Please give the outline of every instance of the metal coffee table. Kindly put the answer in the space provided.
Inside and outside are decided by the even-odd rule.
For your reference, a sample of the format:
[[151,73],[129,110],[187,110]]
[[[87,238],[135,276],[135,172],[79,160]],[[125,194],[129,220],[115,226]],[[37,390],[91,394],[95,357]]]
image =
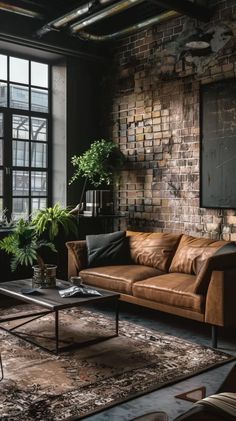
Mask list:
[[[24,279],[26,280],[21,280],[5,282],[0,284],[0,293],[28,303],[35,304],[47,309],[43,311],[12,316],[8,316],[0,319],[0,328],[26,341],[39,347],[44,350],[55,354],[75,346],[84,346],[92,343],[96,343],[102,341],[118,336],[119,332],[119,294],[98,288],[95,288],[103,295],[94,297],[78,297],[62,298],[59,294],[58,290],[67,288],[71,285],[67,281],[57,280],[57,285],[55,288],[38,290],[37,295],[26,295],[21,292],[22,289],[31,287],[32,279]],[[89,340],[85,342],[59,347],[59,312],[60,310],[92,304],[100,303],[103,302],[109,302],[114,303],[115,317],[115,331],[114,335]],[[25,335],[34,337],[32,335],[17,331],[17,328],[53,312],[55,321],[54,328],[54,336],[46,339],[52,339],[55,343],[55,349],[50,349],[30,339],[25,337]],[[30,319],[11,328],[7,328],[1,325],[6,322],[28,318],[31,317]]]

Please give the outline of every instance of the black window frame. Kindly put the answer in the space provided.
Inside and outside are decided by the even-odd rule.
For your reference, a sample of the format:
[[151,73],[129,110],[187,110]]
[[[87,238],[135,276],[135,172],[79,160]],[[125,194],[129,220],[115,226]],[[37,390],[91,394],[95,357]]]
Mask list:
[[[3,190],[1,198],[3,198],[3,209],[7,210],[6,215],[9,220],[12,216],[13,198],[27,198],[29,207],[29,217],[32,212],[32,198],[46,198],[46,206],[52,206],[52,64],[46,60],[42,60],[36,56],[29,56],[25,54],[16,54],[0,50],[0,54],[7,57],[7,80],[0,79],[0,83],[7,83],[7,107],[0,106],[0,112],[3,116],[3,162],[0,168],[3,172]],[[21,115],[29,117],[29,165],[25,167],[23,166],[14,166],[12,153],[13,139],[12,132],[14,115]],[[20,196],[13,195],[12,183],[14,170],[20,171],[37,172],[47,172],[47,196],[33,196],[31,190],[31,176],[29,176],[29,191],[27,196],[19,195]],[[31,137],[31,117],[46,119],[47,121],[47,142],[41,142],[47,145],[47,162],[46,167],[35,167],[31,166],[31,146],[33,141]],[[27,60],[28,64],[29,78],[28,83],[24,83],[12,82],[10,79],[10,57]],[[25,86],[29,88],[29,109],[11,108],[10,105],[10,85]],[[31,84],[31,62],[41,63],[48,66],[48,87],[43,87]],[[35,111],[31,110],[31,90],[34,88],[44,90],[48,92],[48,112]]]

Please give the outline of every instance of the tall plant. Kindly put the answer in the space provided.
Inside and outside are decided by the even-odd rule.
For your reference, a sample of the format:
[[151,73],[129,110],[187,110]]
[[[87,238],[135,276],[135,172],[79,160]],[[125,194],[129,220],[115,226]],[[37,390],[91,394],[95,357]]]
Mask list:
[[112,183],[115,173],[121,170],[125,162],[125,158],[123,154],[120,150],[117,145],[112,142],[102,139],[96,141],[92,143],[89,149],[79,156],[76,155],[72,157],[71,162],[75,169],[74,175],[71,177],[70,184],[81,177],[85,177],[94,187],[98,187],[104,184],[110,185]]

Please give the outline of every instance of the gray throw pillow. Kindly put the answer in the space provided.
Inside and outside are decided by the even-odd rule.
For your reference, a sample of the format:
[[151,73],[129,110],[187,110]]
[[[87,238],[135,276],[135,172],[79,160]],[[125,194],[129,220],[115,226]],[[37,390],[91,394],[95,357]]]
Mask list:
[[112,232],[114,233],[91,235],[87,235],[86,240],[88,252],[88,266],[90,267],[107,266],[124,264],[128,261],[127,256],[129,255],[128,248],[128,241],[125,231]]

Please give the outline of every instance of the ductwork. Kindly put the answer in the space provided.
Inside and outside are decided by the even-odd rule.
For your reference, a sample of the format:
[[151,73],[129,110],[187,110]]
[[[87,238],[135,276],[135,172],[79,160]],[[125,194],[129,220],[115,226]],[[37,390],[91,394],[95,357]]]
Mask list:
[[0,2],[0,10],[1,10],[17,14],[32,18],[42,18],[42,17],[39,13],[19,6],[15,6],[11,4],[7,3]]
[[71,33],[75,33],[79,31],[87,26],[91,25],[103,19],[111,17],[143,2],[145,0],[121,0],[120,2],[112,5],[104,9],[93,14],[93,15],[83,19],[78,22],[77,22],[70,26]]
[[58,30],[64,27],[70,23],[72,21],[85,14],[89,12],[94,3],[92,0],[84,5],[77,8],[50,22],[45,25],[40,29],[37,31],[37,35],[40,37],[53,30]]
[[[105,41],[110,41],[127,36],[138,31],[145,29],[155,24],[180,16],[182,14],[173,10],[167,11],[154,17],[145,20],[118,31],[109,34],[99,35],[90,33],[83,31],[84,28],[100,21],[111,17],[145,1],[146,0],[121,0],[117,3],[113,4],[87,16],[87,17],[78,20],[78,18],[90,12],[92,7],[94,6],[94,0],[90,0],[89,2],[54,20],[43,26],[37,33],[40,37],[52,30],[59,30],[62,28],[67,27],[70,22],[75,20],[77,21],[69,26],[71,33],[84,40],[88,40],[100,42]],[[99,0],[99,3],[105,5],[113,0]]]
[[158,15],[154,17],[138,23],[116,32],[110,34],[98,35],[89,33],[82,31],[81,31],[76,35],[80,38],[84,40],[88,40],[100,42],[103,41],[110,41],[127,36],[134,33],[147,28],[155,24],[167,21],[167,20],[181,16],[182,15],[178,12],[174,11],[169,11]]

